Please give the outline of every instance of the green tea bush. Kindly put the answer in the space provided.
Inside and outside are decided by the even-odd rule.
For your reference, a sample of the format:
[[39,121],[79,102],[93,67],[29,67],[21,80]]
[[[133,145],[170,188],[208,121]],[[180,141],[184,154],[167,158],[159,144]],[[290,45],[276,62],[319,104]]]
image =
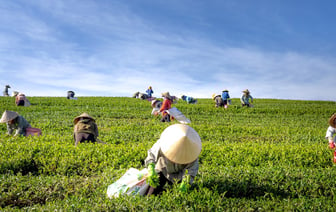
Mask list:
[[[143,168],[148,149],[159,139],[162,132],[168,126],[178,122],[166,123],[160,122],[160,117],[151,116],[150,101],[121,97],[79,97],[77,101],[59,97],[28,97],[32,104],[30,107],[16,107],[12,97],[0,97],[0,112],[7,110],[15,111],[24,116],[33,126],[42,129],[42,137],[14,137],[6,135],[6,124],[0,124],[0,208],[4,211],[26,210],[49,211],[59,210],[66,211],[150,211],[154,210],[171,211],[327,211],[333,211],[336,191],[333,180],[336,173],[335,167],[331,160],[333,152],[329,149],[324,137],[328,125],[327,120],[335,111],[335,103],[327,101],[305,101],[266,99],[255,99],[254,108],[242,108],[238,99],[234,99],[228,109],[215,108],[212,99],[199,99],[197,104],[193,105],[180,101],[174,105],[191,120],[190,126],[198,132],[203,142],[200,157],[200,171],[188,194],[180,193],[176,185],[166,187],[166,191],[161,196],[122,196],[118,198],[108,199],[106,193],[107,187],[118,179],[131,167],[139,169]],[[73,118],[86,111],[95,119],[99,129],[99,137],[107,145],[86,143],[74,147],[73,132]]]

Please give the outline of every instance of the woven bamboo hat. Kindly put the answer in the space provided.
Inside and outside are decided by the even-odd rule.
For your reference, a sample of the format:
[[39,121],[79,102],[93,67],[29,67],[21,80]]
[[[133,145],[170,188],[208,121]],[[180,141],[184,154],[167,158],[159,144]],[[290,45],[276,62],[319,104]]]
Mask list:
[[18,118],[18,113],[17,113],[13,111],[8,111],[6,110],[3,114],[0,120],[0,123],[5,123],[10,121],[16,118],[17,116]]
[[76,123],[78,122],[80,118],[88,118],[94,121],[96,120],[94,119],[89,115],[86,113],[82,113],[81,115],[74,118],[74,124],[78,124]]
[[335,120],[336,118],[336,114],[334,114],[330,117],[329,121],[329,125],[335,128],[336,128]]
[[247,89],[246,89],[241,92],[248,94],[251,92]]
[[181,124],[175,124],[166,128],[162,133],[159,140],[161,150],[164,156],[169,160],[175,163],[180,164],[187,164],[195,161],[198,157],[201,151],[202,147],[201,140],[198,134],[194,129],[187,125]]

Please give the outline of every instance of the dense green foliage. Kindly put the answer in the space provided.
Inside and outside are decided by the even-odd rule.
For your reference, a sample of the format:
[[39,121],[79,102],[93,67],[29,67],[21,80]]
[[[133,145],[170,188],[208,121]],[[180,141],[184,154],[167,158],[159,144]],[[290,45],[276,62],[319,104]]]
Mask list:
[[[199,174],[188,194],[181,193],[175,185],[159,196],[124,196],[114,199],[107,198],[106,191],[108,186],[122,176],[128,168],[143,168],[147,151],[159,138],[162,131],[172,123],[161,123],[158,117],[151,116],[151,107],[148,101],[130,98],[114,97],[79,97],[78,101],[59,97],[29,97],[32,105],[28,107],[16,107],[12,97],[0,97],[0,111],[13,110],[24,116],[33,126],[42,129],[43,135],[39,137],[13,137],[5,135],[6,125],[0,124],[0,208],[5,211],[16,210],[30,210],[109,211],[149,210],[190,211],[201,210],[210,211],[250,211],[291,210],[333,211],[336,198],[336,187],[334,183],[336,168],[332,162],[332,151],[328,149],[325,133],[328,126],[327,120],[335,111],[335,102],[321,101],[307,101],[256,99],[254,108],[241,108],[238,99],[233,99],[233,104],[226,110],[214,107],[214,102],[210,99],[200,99],[196,105],[189,105],[181,101],[174,105],[191,120],[191,125],[199,134],[204,145],[200,157],[200,167]],[[84,112],[95,118],[99,129],[99,138],[109,144],[81,144],[75,148],[73,138],[73,118]]]

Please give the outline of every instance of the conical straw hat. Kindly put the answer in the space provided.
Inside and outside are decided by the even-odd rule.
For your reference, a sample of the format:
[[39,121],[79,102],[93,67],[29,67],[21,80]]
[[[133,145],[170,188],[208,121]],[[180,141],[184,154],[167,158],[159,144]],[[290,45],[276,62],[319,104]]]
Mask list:
[[246,89],[241,92],[248,94],[251,92],[247,89]]
[[13,111],[8,111],[6,110],[3,114],[0,120],[0,123],[5,123],[10,121],[16,118],[17,116],[18,118],[18,113],[17,113]]
[[213,95],[212,93],[212,99],[216,99],[214,98],[218,95],[214,93]]
[[201,140],[198,134],[194,129],[187,125],[181,124],[175,124],[168,127],[163,131],[159,140],[161,149],[162,152],[167,159],[175,163],[180,164],[187,164],[195,161],[198,157],[201,151],[202,147]]
[[74,118],[74,124],[78,124],[76,123],[78,122],[80,118],[88,118],[93,120],[94,121],[96,120],[94,119],[89,115],[86,113],[82,113],[81,115]]
[[219,96],[220,97],[222,95],[218,94],[214,94],[216,93],[212,94],[212,99],[215,100],[215,98]]
[[336,128],[335,120],[336,118],[336,114],[333,114],[329,120],[329,125],[335,128]]

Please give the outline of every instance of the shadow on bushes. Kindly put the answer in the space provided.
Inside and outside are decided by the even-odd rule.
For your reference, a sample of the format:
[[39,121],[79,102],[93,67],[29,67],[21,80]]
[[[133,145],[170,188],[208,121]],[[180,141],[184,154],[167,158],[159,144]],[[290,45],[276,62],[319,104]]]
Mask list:
[[3,169],[2,167],[1,170],[1,174],[7,174],[5,173],[16,174],[20,173],[23,175],[28,175],[29,173],[33,175],[38,175],[39,173],[38,166],[35,161],[34,159],[23,159],[25,160],[6,162],[8,163],[2,164]]
[[[269,195],[284,198],[291,196],[289,193],[283,190],[270,186],[266,185],[262,185],[259,183],[251,181],[244,181],[224,179],[218,179],[220,180],[215,179],[217,180],[209,180],[205,182],[203,182],[203,187],[206,187],[212,190],[214,190],[221,194],[225,193],[225,197],[232,198],[250,198],[265,197]],[[194,185],[198,188],[200,186]]]

